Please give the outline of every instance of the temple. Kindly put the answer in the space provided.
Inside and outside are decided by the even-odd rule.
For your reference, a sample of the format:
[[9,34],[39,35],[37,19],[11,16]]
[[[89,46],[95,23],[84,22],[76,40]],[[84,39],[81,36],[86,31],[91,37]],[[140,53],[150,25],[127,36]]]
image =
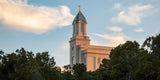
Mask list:
[[82,63],[86,65],[87,69],[87,71],[94,71],[100,67],[98,66],[102,63],[101,62],[104,58],[109,59],[110,52],[113,47],[107,47],[94,45],[90,45],[90,40],[88,35],[87,37],[87,21],[85,17],[84,16],[81,11],[81,7],[79,5],[79,11],[75,18],[74,19],[72,24],[73,26],[73,33],[71,38],[69,42],[70,44],[70,64],[72,68],[74,64],[78,63]]

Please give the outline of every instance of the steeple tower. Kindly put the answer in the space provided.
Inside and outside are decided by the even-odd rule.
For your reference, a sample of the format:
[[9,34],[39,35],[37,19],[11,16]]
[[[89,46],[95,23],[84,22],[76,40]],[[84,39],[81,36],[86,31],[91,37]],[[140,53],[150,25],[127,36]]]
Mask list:
[[87,35],[87,29],[86,31],[87,27],[87,23],[86,19],[83,15],[81,11],[81,7],[79,4],[79,11],[75,18],[74,19],[72,24],[73,26],[73,34],[69,42],[70,42],[70,64],[72,68],[74,64],[77,63],[84,63],[84,58],[83,56],[85,55],[81,54],[81,49],[82,51],[81,47],[84,46],[86,47],[90,45],[90,40],[88,36]]
[[74,19],[73,24],[72,22],[73,28],[73,36],[78,36],[76,35],[83,36],[87,36],[87,32],[86,28],[87,30],[86,26],[87,28],[87,23],[86,19],[83,15],[81,11],[81,7],[79,4],[79,11],[75,18]]
[[94,71],[100,67],[98,66],[102,63],[101,62],[104,58],[109,59],[109,55],[112,48],[113,50],[113,47],[107,47],[94,45],[90,45],[90,40],[88,35],[87,37],[87,23],[86,19],[83,15],[81,11],[81,7],[79,4],[79,11],[77,15],[75,17],[72,24],[73,26],[73,33],[72,37],[71,37],[69,42],[70,44],[70,62],[71,70],[72,72],[73,65],[77,63],[82,63],[86,65],[87,69],[87,71]]

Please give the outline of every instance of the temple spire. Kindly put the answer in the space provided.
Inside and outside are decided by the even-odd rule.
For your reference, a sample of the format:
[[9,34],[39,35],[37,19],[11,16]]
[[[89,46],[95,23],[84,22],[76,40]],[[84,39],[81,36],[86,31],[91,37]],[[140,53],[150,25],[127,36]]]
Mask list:
[[81,6],[79,4],[78,8],[79,6],[79,11],[75,18],[74,19],[73,23],[72,24],[75,22],[77,22],[81,20],[85,23],[87,23],[87,22],[81,11]]
[[79,4],[79,11],[81,11],[81,6]]

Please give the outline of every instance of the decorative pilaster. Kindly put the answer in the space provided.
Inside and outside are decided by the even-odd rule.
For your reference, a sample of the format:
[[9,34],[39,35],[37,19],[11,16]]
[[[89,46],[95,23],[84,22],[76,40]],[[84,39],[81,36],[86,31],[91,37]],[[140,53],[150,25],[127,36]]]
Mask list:
[[87,36],[87,23],[84,23],[84,36]]

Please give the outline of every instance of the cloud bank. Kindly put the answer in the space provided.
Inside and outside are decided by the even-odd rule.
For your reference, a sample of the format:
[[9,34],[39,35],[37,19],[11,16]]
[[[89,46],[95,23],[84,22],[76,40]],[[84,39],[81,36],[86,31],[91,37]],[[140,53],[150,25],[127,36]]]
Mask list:
[[121,28],[117,26],[111,26],[113,27],[108,27],[108,30],[115,32],[122,32],[122,28]]
[[70,13],[70,9],[66,6],[52,7],[39,6],[29,5],[27,4],[27,0],[0,0],[0,22],[2,22],[2,24],[9,26],[9,28],[18,30],[23,31],[31,32],[39,34],[44,33],[48,30],[51,29],[53,29],[57,27],[61,27],[69,25],[71,25],[71,23],[73,19],[74,16]]
[[111,20],[114,22],[120,23],[133,26],[137,26],[140,22],[141,23],[142,18],[143,18],[150,15],[152,13],[151,9],[152,11],[154,7],[151,5],[140,5],[136,4],[138,5],[131,6],[125,10],[122,10],[119,14],[118,12],[117,16],[112,18]]
[[141,32],[145,31],[141,28],[134,30],[137,32]]
[[114,9],[120,9],[121,7],[122,6],[118,3],[116,3],[113,8]]
[[92,42],[92,44],[102,44],[104,45],[107,46],[105,45],[109,46],[113,46],[114,47],[120,45],[118,44],[122,44],[126,42],[126,40],[127,36],[122,33],[110,34],[104,34],[94,33],[94,35],[100,37],[104,39],[106,39],[107,43],[103,43],[105,44],[101,43],[97,43],[96,41]]
[[69,48],[69,44],[68,43],[64,43],[64,45],[62,47],[63,50],[68,50]]

